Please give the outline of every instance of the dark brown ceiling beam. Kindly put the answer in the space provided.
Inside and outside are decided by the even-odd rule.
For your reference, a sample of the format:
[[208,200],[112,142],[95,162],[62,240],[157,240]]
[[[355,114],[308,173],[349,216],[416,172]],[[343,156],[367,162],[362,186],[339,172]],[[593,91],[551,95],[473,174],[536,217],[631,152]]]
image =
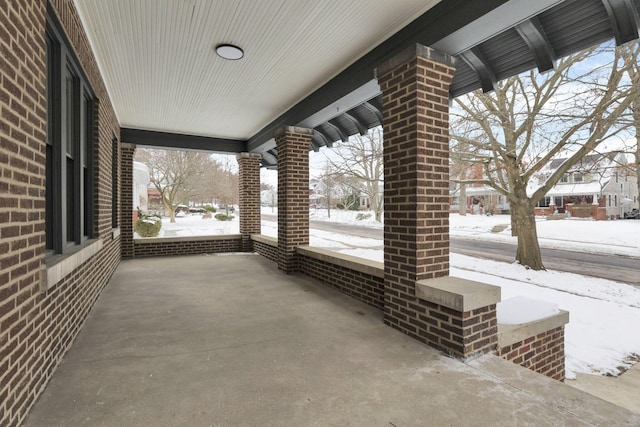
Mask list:
[[538,69],[541,73],[551,70],[555,68],[557,58],[537,17],[534,17],[517,25],[515,29],[528,46],[532,53],[536,62]]
[[631,0],[602,0],[610,20],[617,46],[639,38],[638,27],[640,23],[636,9],[633,5]]
[[361,121],[357,118],[351,114],[347,113],[343,113],[342,117],[343,116],[347,119],[353,123],[353,125],[357,128],[360,135],[363,136],[367,133],[368,129],[367,126],[363,125]]
[[460,56],[471,68],[477,75],[484,93],[489,92],[494,90],[497,83],[497,79],[489,64],[485,59],[478,47],[476,47],[461,53]]

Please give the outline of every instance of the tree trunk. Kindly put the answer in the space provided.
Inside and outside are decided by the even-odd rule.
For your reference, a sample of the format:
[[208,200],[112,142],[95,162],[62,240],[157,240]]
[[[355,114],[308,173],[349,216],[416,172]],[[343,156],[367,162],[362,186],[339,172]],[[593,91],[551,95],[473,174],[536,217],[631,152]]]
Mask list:
[[542,262],[541,254],[537,236],[537,232],[534,212],[528,200],[517,203],[512,203],[511,208],[512,228],[515,224],[517,236],[517,244],[516,261],[520,264],[528,268],[535,270],[546,270]]
[[464,183],[460,183],[459,205],[459,214],[463,216],[466,216],[467,210],[467,201],[466,190],[466,186]]
[[163,199],[163,204],[167,212],[170,219],[170,223],[174,223],[176,222],[175,215],[175,211],[172,204],[170,203],[165,199]]
[[635,160],[636,186],[637,184],[638,195],[639,201],[638,206],[640,209],[640,140],[637,138],[640,138],[640,93],[636,93],[635,97],[632,109],[633,109],[633,119],[635,130],[636,141]]

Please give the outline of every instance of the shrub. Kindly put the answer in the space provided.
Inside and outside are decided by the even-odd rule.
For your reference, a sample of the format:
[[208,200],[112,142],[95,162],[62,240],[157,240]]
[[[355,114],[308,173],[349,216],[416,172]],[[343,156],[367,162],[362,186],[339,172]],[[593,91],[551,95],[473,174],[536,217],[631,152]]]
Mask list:
[[137,221],[136,221],[134,229],[141,237],[157,237],[161,228],[162,224],[161,219],[155,216],[151,216],[141,215]]
[[371,217],[371,214],[367,213],[360,213],[356,215],[356,220],[360,220],[360,221],[368,219]]
[[215,215],[215,218],[220,221],[229,221],[233,219],[235,217],[232,215],[228,215],[221,213]]
[[208,212],[215,213],[217,211],[216,208],[210,205],[206,205],[202,207]]

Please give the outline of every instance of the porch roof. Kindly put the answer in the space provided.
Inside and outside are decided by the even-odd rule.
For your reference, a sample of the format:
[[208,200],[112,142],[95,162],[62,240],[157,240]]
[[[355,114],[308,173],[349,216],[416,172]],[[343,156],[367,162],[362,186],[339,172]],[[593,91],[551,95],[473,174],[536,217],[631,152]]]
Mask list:
[[383,324],[382,313],[305,276],[281,274],[272,262],[256,255],[166,257],[122,261],[73,344],[23,426],[112,425],[530,425],[638,425],[640,415],[631,412],[491,355],[465,363],[449,358]]
[[[137,144],[228,152],[252,151],[262,153],[264,166],[275,166],[278,160],[272,133],[281,125],[295,125],[315,129],[310,149],[316,149],[381,124],[380,90],[374,75],[375,67],[416,42],[444,51],[458,58],[458,69],[451,88],[452,97],[480,88],[489,91],[498,80],[535,67],[543,71],[552,67],[556,58],[615,37],[618,44],[638,37],[639,0],[492,0],[488,1],[450,0],[406,0],[402,2],[279,0],[251,2],[192,0],[180,1],[75,0],[123,129],[122,140]],[[225,61],[215,55],[214,48],[219,43],[235,43],[245,50],[245,57],[238,61]]]

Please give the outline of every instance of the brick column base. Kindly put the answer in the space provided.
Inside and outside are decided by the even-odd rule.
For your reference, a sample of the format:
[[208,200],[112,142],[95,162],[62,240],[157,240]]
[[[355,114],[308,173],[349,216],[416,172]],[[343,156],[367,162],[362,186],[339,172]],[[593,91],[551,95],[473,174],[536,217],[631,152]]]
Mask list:
[[242,236],[242,250],[245,252],[252,252],[253,250],[251,235],[261,233],[260,190],[260,175],[261,155],[256,153],[240,153],[237,157],[239,169],[239,221],[240,233]]
[[280,270],[290,273],[298,270],[296,249],[299,245],[309,245],[309,150],[312,133],[311,129],[295,127],[284,127],[277,130],[275,136],[278,154],[278,266]]

